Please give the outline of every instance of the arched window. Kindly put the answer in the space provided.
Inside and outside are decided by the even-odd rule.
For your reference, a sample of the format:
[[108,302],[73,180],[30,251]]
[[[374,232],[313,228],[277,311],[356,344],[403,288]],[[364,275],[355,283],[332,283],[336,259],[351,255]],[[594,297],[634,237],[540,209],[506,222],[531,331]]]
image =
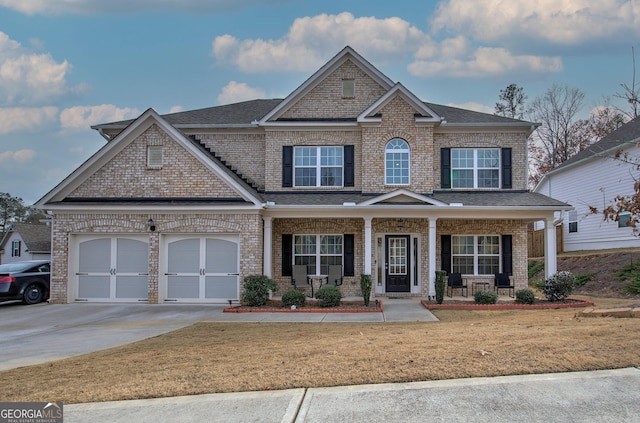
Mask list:
[[408,143],[402,139],[394,138],[387,143],[385,151],[385,183],[388,185],[409,185],[410,151]]

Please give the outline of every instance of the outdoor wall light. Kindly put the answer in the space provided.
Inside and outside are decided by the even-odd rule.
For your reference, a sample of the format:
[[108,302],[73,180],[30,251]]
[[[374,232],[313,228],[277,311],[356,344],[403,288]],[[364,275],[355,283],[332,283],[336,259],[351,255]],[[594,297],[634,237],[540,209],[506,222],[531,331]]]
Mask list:
[[154,232],[156,231],[156,227],[155,223],[152,218],[148,218],[150,219],[147,222],[147,226],[149,231]]

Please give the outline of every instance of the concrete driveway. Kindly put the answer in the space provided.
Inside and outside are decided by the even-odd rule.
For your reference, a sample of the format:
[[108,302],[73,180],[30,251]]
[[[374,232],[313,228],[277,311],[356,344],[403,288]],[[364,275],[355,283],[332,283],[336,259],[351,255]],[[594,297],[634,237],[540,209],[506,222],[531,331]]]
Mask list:
[[197,322],[206,321],[235,322],[345,322],[438,321],[435,317],[416,300],[391,300],[384,303],[384,313],[223,313],[224,305],[91,303],[57,304],[42,303],[26,307],[19,303],[0,303],[0,349],[3,353],[3,358],[0,362],[0,371],[79,355],[126,344],[155,336],[185,327]]

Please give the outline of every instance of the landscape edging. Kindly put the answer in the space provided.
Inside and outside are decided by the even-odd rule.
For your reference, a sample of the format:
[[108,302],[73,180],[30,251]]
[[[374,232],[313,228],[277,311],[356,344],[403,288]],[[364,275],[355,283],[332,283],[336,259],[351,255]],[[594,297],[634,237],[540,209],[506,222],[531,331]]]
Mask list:
[[379,307],[375,309],[342,309],[327,307],[329,308],[312,308],[296,309],[294,310],[286,308],[272,308],[268,309],[256,307],[252,307],[240,305],[224,308],[222,312],[233,313],[379,313],[383,312],[383,305],[382,301],[379,301]]
[[429,310],[526,310],[549,309],[576,308],[594,306],[594,303],[589,301],[575,300],[571,303],[561,303],[555,304],[551,303],[545,304],[535,304],[531,305],[511,303],[512,304],[477,304],[473,303],[469,304],[431,304],[424,300],[421,300],[422,305]]

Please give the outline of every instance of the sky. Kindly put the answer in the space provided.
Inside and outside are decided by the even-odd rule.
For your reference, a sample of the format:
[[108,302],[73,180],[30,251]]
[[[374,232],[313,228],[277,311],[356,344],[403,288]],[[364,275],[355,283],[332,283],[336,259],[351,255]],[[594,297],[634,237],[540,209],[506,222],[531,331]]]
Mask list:
[[529,102],[556,84],[577,88],[586,93],[581,118],[609,98],[610,103],[624,109],[626,105],[614,95],[624,93],[621,84],[631,85],[633,74],[632,47],[640,51],[640,0],[399,0],[386,2],[349,0],[0,0],[0,190],[22,198],[27,205],[33,204],[107,143],[90,125],[137,117],[150,107],[162,114],[262,98],[284,98],[348,44],[392,80],[401,83],[424,101],[493,113],[500,91],[513,82],[524,89]]

